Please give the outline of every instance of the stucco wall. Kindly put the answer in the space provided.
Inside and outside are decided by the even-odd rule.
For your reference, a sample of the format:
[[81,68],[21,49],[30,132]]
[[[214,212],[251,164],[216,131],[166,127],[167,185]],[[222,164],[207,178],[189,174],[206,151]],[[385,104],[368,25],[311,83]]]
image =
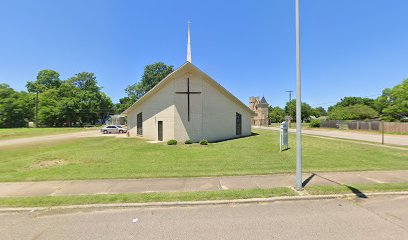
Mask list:
[[148,99],[139,106],[131,111],[128,115],[128,127],[130,131],[131,136],[137,136],[137,114],[142,112],[143,124],[143,137],[147,139],[156,140],[158,139],[158,121],[163,121],[163,140],[167,140],[175,138],[174,137],[174,84],[175,83],[171,82],[157,92],[155,96]]
[[242,116],[242,132],[241,136],[247,136],[251,135],[251,130],[250,113],[242,107],[216,89],[213,85],[206,81],[203,83],[203,93],[204,91],[203,100],[205,104],[203,104],[203,137],[211,141],[217,141],[232,138],[241,137],[236,135],[236,112],[240,113]]
[[187,91],[186,82],[188,77],[189,79],[191,92],[202,92],[198,94],[190,94],[190,121],[188,121],[188,102],[186,94],[175,94],[175,139],[180,141],[184,141],[189,139],[195,142],[197,142],[203,139],[202,128],[202,118],[203,120],[202,111],[203,106],[202,102],[203,94],[202,83],[203,83],[202,79],[199,75],[186,73],[187,74],[181,74],[175,78],[175,87],[177,92],[183,91]]

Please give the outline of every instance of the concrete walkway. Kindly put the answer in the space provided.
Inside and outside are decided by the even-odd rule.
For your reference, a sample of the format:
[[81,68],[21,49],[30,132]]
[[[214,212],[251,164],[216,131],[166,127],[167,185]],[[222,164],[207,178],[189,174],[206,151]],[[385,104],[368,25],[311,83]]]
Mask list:
[[[294,186],[295,182],[295,178],[294,174],[278,174],[274,175],[252,176],[211,177],[205,178],[184,178],[117,180],[86,180],[64,181],[24,182],[0,183],[0,197],[42,196],[56,196],[79,195],[132,193],[165,192],[181,192],[204,191],[235,189],[250,189],[263,188],[286,187]],[[343,172],[313,173],[303,174],[304,182],[307,186],[314,185],[358,184],[391,183],[408,182],[408,170],[400,170],[398,171],[378,171],[356,172]]]
[[[355,140],[373,142],[378,143],[382,143],[382,135],[375,133],[368,133],[364,132],[364,133],[356,131],[355,132],[338,130],[324,129],[313,130],[307,129],[302,129],[302,134],[309,135],[337,138]],[[397,135],[385,134],[384,141],[385,144],[389,144],[403,146],[408,146],[408,135]],[[266,127],[252,126],[252,128],[257,129],[263,129],[279,131],[279,127]],[[289,129],[289,132],[294,133],[296,132],[296,129]]]

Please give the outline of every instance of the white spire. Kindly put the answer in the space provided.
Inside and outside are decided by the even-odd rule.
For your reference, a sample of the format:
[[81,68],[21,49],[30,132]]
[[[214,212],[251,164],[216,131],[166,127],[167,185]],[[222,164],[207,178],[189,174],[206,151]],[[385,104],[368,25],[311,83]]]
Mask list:
[[190,35],[190,23],[192,22],[188,21],[188,39],[187,54],[187,62],[193,63],[192,62],[191,50]]

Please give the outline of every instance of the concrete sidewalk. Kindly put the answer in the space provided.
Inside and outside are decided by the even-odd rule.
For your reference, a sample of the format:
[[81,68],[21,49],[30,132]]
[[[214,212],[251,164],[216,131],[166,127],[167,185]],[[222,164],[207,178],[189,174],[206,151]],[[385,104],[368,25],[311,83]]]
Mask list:
[[[295,174],[277,174],[275,175],[251,176],[214,177],[194,178],[174,178],[152,179],[106,180],[85,180],[63,181],[25,182],[0,183],[0,197],[44,196],[90,195],[97,194],[141,193],[158,192],[182,192],[205,191],[223,190],[232,189],[249,189],[264,188],[287,187],[294,186],[295,182]],[[389,183],[408,182],[408,170],[400,170],[398,171],[378,171],[356,172],[341,172],[313,173],[303,174],[304,183],[308,186],[315,185],[357,184]]]

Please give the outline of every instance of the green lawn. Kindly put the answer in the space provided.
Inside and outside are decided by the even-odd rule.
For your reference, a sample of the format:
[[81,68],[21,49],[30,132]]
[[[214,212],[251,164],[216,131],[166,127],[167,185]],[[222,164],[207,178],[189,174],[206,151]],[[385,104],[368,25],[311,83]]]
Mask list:
[[[166,193],[162,192],[156,193],[105,194],[91,195],[65,196],[26,197],[0,197],[0,207],[48,207],[70,205],[99,204],[120,203],[140,203],[163,202],[175,202],[198,201],[221,200],[261,198],[267,198],[283,196],[299,196],[299,194],[290,188],[286,187],[279,187],[281,188],[259,189],[235,190],[206,191],[200,192],[182,192]],[[395,192],[408,191],[408,183],[389,183],[387,184],[363,184],[348,186],[343,185],[325,186],[316,186],[306,187],[307,192],[311,195],[344,194],[352,193],[360,197],[367,193],[378,192]]]
[[353,193],[355,194],[359,192],[365,193],[374,192],[395,192],[408,191],[408,181],[403,183],[392,183],[370,184],[354,184],[349,186],[345,185],[321,186],[314,186],[306,187],[306,189],[309,194],[316,195],[339,194],[344,194]]
[[0,128],[0,141],[3,140],[15,139],[19,138],[30,137],[40,136],[51,135],[69,133],[84,131],[89,130],[94,130],[97,128],[81,128],[77,127],[79,128]]
[[46,207],[68,205],[98,204],[117,203],[137,203],[160,202],[175,202],[198,201],[221,200],[260,198],[267,198],[281,196],[295,196],[299,194],[289,188],[283,187],[282,188],[260,189],[238,190],[207,191],[201,192],[186,192],[164,193],[147,193],[125,194],[105,194],[93,195],[71,196],[58,196],[36,197],[8,197],[0,198],[0,207]]
[[[0,181],[26,181],[84,179],[141,178],[170,177],[186,177],[209,176],[263,174],[295,172],[295,135],[290,134],[290,143],[291,149],[282,153],[279,152],[279,132],[264,130],[256,130],[259,135],[201,146],[197,144],[169,146],[164,144],[150,144],[143,140],[132,138],[122,138],[100,137],[76,139],[52,145],[43,144],[5,149],[0,149]],[[347,171],[408,169],[408,151],[385,148],[342,141],[325,139],[308,136],[304,136],[303,152],[304,160],[303,171]]]

